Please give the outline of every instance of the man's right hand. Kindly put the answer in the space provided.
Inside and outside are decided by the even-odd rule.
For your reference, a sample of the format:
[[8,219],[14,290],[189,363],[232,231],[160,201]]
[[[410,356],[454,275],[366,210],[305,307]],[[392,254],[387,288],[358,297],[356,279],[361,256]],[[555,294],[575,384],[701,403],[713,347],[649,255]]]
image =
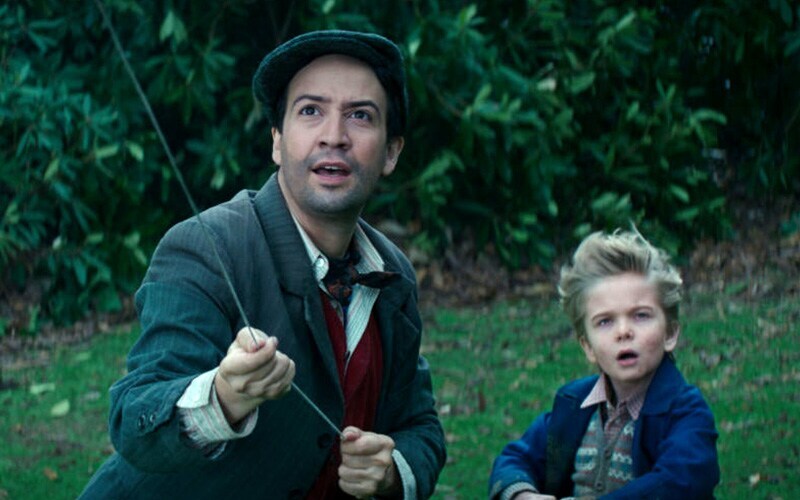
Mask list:
[[255,344],[248,328],[246,327],[239,331],[220,364],[214,383],[218,398],[228,422],[233,426],[266,400],[279,398],[289,391],[295,374],[295,363],[288,357],[279,351],[277,338],[268,336],[259,330],[251,329],[256,338]]

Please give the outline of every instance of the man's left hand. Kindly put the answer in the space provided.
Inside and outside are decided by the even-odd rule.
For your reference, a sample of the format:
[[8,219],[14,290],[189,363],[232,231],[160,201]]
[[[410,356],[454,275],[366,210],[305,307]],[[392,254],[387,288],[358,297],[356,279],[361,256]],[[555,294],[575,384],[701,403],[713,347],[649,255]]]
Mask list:
[[364,431],[351,426],[344,429],[341,444],[341,455],[342,461],[338,470],[339,476],[339,485],[344,492],[359,498],[368,498],[375,495],[388,496],[397,496],[401,491],[401,482],[392,455],[395,446],[394,441],[388,436]]

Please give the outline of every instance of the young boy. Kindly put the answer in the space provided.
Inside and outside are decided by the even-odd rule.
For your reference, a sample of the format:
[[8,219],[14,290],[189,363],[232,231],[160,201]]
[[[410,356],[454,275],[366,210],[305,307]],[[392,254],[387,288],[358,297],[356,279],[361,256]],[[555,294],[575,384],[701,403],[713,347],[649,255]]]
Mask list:
[[699,390],[685,381],[675,364],[672,354],[680,333],[678,317],[682,280],[665,253],[652,246],[638,232],[618,231],[610,235],[595,233],[586,238],[575,251],[572,264],[562,267],[559,288],[562,306],[570,319],[587,359],[599,368],[599,374],[566,384],[558,391],[551,411],[538,417],[519,440],[509,443],[495,460],[490,480],[490,498],[504,500],[547,499],[573,497],[694,499],[711,497],[720,477],[716,448],[717,434],[712,413]]

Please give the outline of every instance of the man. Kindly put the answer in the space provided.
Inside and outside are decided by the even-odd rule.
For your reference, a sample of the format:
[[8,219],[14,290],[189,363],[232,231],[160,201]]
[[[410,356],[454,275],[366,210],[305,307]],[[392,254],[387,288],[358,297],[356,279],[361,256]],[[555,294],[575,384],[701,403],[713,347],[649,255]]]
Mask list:
[[[245,191],[230,200],[172,228],[158,246],[136,300],[143,333],[128,357],[129,373],[111,388],[110,434],[117,452],[103,465],[83,492],[84,498],[312,498],[367,497],[425,498],[431,495],[445,458],[443,431],[436,415],[427,363],[419,354],[421,328],[414,271],[400,250],[358,217],[381,176],[392,174],[402,150],[407,104],[402,58],[393,42],[373,34],[323,30],[295,37],[266,56],[254,77],[254,90],[272,123],[273,159],[280,168],[258,192]],[[338,435],[292,386],[293,382],[342,432]],[[220,259],[252,328],[247,328],[219,262]]]

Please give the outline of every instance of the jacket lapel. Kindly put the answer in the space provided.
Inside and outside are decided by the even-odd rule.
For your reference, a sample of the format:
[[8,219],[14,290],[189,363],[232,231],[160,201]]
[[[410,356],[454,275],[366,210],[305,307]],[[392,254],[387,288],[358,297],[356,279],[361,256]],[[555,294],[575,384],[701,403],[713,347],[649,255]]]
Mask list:
[[[286,294],[294,296],[302,305],[302,317],[320,354],[326,371],[330,375],[330,379],[338,386],[338,372],[334,355],[323,316],[321,298],[302,239],[286,204],[277,181],[277,174],[273,174],[270,178],[254,197],[254,207],[272,256],[275,269],[275,277]],[[294,332],[297,336],[304,332]]]

